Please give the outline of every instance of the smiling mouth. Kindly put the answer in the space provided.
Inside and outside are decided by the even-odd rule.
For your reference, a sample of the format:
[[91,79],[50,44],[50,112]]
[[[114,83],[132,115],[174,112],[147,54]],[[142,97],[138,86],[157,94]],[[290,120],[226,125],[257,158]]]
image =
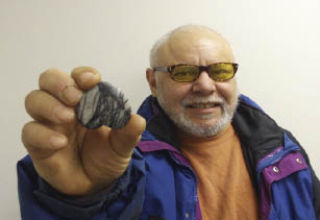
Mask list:
[[197,109],[201,109],[212,108],[221,106],[221,103],[215,103],[209,102],[211,103],[196,103],[188,104],[187,107],[190,108]]

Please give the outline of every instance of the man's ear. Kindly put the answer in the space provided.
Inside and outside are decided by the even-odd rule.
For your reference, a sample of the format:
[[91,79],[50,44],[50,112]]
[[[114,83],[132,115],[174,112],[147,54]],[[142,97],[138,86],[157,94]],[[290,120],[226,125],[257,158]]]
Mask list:
[[154,71],[150,68],[147,68],[146,71],[146,76],[149,86],[150,89],[153,97],[156,97],[156,82],[155,75]]

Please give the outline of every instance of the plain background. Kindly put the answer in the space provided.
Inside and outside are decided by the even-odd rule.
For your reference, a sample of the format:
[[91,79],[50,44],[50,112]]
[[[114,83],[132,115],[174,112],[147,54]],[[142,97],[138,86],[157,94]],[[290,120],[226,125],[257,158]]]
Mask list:
[[148,66],[149,50],[156,39],[175,27],[186,24],[202,24],[215,29],[227,38],[233,46],[240,67],[237,75],[241,92],[250,96],[257,102],[282,126],[291,130],[308,152],[317,175],[320,176],[319,148],[320,144],[319,132],[320,116],[319,92],[320,78],[319,64],[320,38],[320,0],[244,0],[240,1],[224,0],[119,0],[115,1],[107,0],[57,0],[53,1],[37,0],[0,0],[0,91],[1,110],[0,119],[1,126],[0,195],[0,219],[20,219],[17,191],[16,162],[27,153],[21,142],[21,127],[30,119],[24,109],[24,97],[32,90],[37,88],[39,74],[49,67],[57,67],[69,73],[75,66],[90,65],[101,71],[104,80],[108,81],[122,88],[129,98],[134,110],[138,108],[139,104],[149,92],[145,78],[145,70]]

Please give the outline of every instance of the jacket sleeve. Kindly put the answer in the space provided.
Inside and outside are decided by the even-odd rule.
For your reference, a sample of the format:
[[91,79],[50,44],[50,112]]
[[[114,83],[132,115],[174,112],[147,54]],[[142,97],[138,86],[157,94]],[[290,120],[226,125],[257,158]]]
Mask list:
[[301,145],[295,138],[292,134],[292,133],[287,130],[286,131],[290,138],[298,144],[301,149],[301,152],[309,166],[311,171],[313,188],[313,197],[314,195],[313,201],[316,217],[317,220],[320,220],[320,182],[313,169],[310,163],[309,157],[308,156],[306,152],[301,146]]
[[18,178],[18,185],[20,208],[22,219],[30,220],[37,219],[111,219],[135,219],[141,212],[144,199],[145,177],[145,164],[142,156],[136,149],[127,170],[112,186],[105,190],[89,196],[83,197],[73,197],[64,195],[56,191],[39,176],[35,170],[29,155],[18,162],[17,166]]

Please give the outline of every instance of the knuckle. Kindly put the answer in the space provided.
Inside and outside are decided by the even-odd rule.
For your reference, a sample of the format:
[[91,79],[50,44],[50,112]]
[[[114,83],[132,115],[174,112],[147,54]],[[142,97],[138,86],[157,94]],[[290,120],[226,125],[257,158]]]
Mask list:
[[45,83],[48,79],[51,71],[49,69],[40,74],[39,79],[39,87],[42,88],[43,88]]
[[46,83],[56,76],[57,76],[62,73],[62,71],[56,68],[50,68],[46,70],[40,74],[39,79],[39,87],[41,88],[45,87]]
[[61,70],[57,68],[49,68],[47,69],[39,76],[43,75],[44,76],[48,75],[55,74],[58,72],[61,72]]
[[74,84],[74,80],[67,74],[59,69],[51,68],[52,69],[48,69],[40,75],[39,80],[39,86],[41,91],[44,91],[58,99],[62,99],[62,91],[69,86],[73,86]]
[[29,111],[32,106],[33,101],[36,95],[39,90],[34,90],[30,92],[26,95],[25,100],[25,107],[27,111],[28,113]]
[[26,135],[30,134],[31,129],[34,127],[34,123],[36,122],[32,121],[29,121],[31,122],[27,122],[26,125],[25,123],[22,129],[22,133],[24,136],[28,136]]
[[28,122],[25,124],[24,125],[22,128],[21,137],[23,144],[24,142],[25,147],[28,147],[28,143],[32,132],[31,132],[33,128],[34,124],[35,123],[31,121],[29,122]]
[[50,68],[46,70],[40,74],[39,79],[39,83],[40,83],[44,81],[46,81],[47,78],[51,75],[58,71],[60,71],[54,68]]

